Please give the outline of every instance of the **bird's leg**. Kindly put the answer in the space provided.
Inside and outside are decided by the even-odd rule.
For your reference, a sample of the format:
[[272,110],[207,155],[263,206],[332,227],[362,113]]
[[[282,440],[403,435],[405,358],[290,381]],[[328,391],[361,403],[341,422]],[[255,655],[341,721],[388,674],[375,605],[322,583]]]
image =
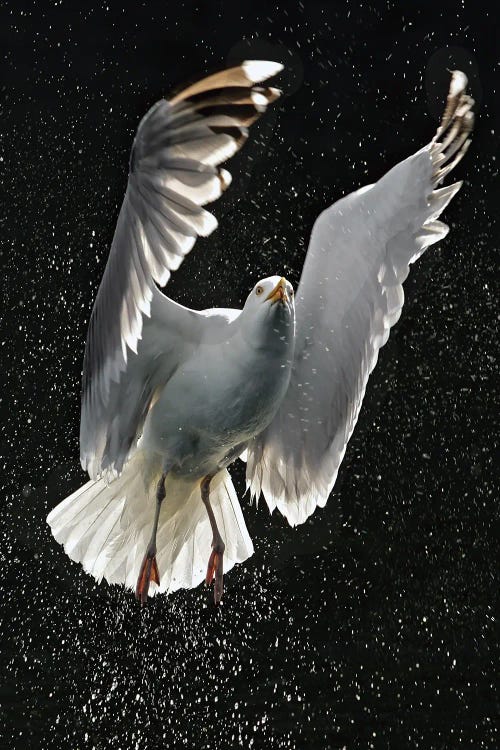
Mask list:
[[212,542],[212,550],[208,564],[206,578],[206,584],[209,585],[215,577],[214,590],[214,601],[217,606],[220,603],[223,592],[223,557],[225,545],[217,527],[215,516],[209,501],[210,485],[213,475],[208,475],[201,481],[201,495],[208,514],[212,530],[213,537]]
[[145,556],[142,563],[137,582],[135,595],[137,600],[141,602],[141,606],[145,604],[147,600],[150,582],[153,581],[159,585],[160,581],[158,568],[156,560],[156,537],[161,506],[162,502],[165,497],[165,485],[166,473],[163,473],[158,483],[156,493],[156,505],[151,538],[147,548]]

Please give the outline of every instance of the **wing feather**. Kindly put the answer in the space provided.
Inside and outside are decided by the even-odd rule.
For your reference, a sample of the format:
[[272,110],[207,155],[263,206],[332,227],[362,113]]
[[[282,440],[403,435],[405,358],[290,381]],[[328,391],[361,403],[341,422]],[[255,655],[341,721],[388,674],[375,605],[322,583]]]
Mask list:
[[87,338],[84,363],[80,440],[82,465],[94,479],[105,472],[112,476],[120,472],[136,443],[153,394],[203,336],[203,326],[216,325],[217,315],[207,324],[204,317],[174,303],[155,289],[155,282],[163,286],[192,248],[198,235],[207,236],[217,227],[217,220],[201,206],[218,198],[231,182],[230,174],[218,166],[242,146],[248,135],[247,125],[254,121],[278,95],[277,90],[253,85],[278,73],[282,65],[263,61],[246,61],[240,65],[208,77],[184,89],[171,99],[158,101],[141,121],[131,150],[128,182],[107,263],[91,316]]
[[473,123],[472,99],[465,94],[467,79],[457,70],[453,74],[444,117],[436,136],[430,144],[392,169],[378,182],[343,198],[321,214],[314,226],[296,298],[297,337],[294,362],[289,389],[275,418],[268,428],[249,445],[247,457],[247,482],[254,497],[263,492],[271,510],[277,507],[293,526],[304,522],[317,506],[324,506],[335,482],[338,470],[357,419],[369,375],[377,362],[379,348],[386,343],[391,328],[400,316],[404,300],[403,283],[409,272],[409,266],[431,245],[446,235],[449,228],[437,218],[461,186],[460,182],[441,188],[436,188],[467,150]]

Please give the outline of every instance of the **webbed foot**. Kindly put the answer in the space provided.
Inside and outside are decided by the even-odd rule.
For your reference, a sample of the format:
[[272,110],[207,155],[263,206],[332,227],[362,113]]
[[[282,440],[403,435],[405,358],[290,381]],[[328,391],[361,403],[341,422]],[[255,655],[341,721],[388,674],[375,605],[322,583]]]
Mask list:
[[214,590],[214,602],[217,606],[222,599],[223,591],[223,558],[225,546],[221,539],[212,545],[212,549],[207,568],[207,572],[205,582],[209,586],[215,577]]
[[142,606],[147,602],[150,583],[152,581],[159,585],[160,579],[156,558],[156,549],[148,549],[142,563],[137,582],[135,594],[137,600],[140,601]]

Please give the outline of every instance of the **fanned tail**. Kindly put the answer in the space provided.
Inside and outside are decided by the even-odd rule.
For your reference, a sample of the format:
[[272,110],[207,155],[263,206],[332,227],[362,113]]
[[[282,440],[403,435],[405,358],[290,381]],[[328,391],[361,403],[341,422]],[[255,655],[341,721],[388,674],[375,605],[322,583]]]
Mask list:
[[[128,588],[134,590],[151,532],[155,505],[155,489],[160,472],[145,472],[143,457],[140,451],[130,460],[121,476],[108,485],[104,479],[88,482],[54,508],[48,516],[47,521],[56,540],[61,544],[71,559],[82,564],[83,568],[98,581],[104,578],[107,582],[123,584]],[[193,588],[203,581],[211,549],[212,533],[207,513],[201,499],[199,483],[188,482],[168,475],[166,482],[166,497],[162,505],[157,536],[157,561],[160,578],[160,584],[151,583],[150,594],[174,591],[181,588]],[[253,554],[253,547],[229,473],[224,468],[211,482],[210,501],[225,544],[224,567],[226,572]]]

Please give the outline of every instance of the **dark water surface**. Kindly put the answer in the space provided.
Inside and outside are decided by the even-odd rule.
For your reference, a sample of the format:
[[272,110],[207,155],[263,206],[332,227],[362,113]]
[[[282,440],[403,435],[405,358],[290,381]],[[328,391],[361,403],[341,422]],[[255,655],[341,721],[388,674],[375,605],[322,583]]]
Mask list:
[[[2,674],[1,748],[188,748],[192,750],[374,748],[498,748],[498,590],[499,586],[498,439],[494,390],[498,356],[499,140],[498,57],[494,17],[473,3],[380,3],[348,5],[318,1],[273,5],[262,2],[153,3],[122,5],[110,1],[100,6],[7,3],[0,29],[4,80],[0,162],[7,201],[0,233],[5,284],[2,346]],[[267,55],[287,62],[283,101],[255,131],[251,144],[232,162],[234,184],[222,203],[213,207],[221,226],[208,240],[200,240],[168,288],[173,298],[195,307],[241,305],[257,278],[283,272],[297,284],[312,223],[321,209],[343,194],[379,178],[388,168],[429,141],[437,124],[433,116],[446,91],[447,67],[465,67],[479,105],[474,144],[455,174],[466,183],[444,216],[451,234],[422,257],[405,285],[407,302],[369,384],[361,416],[328,505],[294,531],[277,515],[241,502],[257,553],[227,576],[224,604],[216,612],[204,588],[155,599],[141,611],[130,593],[95,582],[66,557],[45,526],[46,512],[85,480],[78,463],[79,385],[86,327],[126,183],[128,156],[136,123],[154,101],[185,80],[232,60]],[[244,490],[242,463],[232,471],[240,498]]]

